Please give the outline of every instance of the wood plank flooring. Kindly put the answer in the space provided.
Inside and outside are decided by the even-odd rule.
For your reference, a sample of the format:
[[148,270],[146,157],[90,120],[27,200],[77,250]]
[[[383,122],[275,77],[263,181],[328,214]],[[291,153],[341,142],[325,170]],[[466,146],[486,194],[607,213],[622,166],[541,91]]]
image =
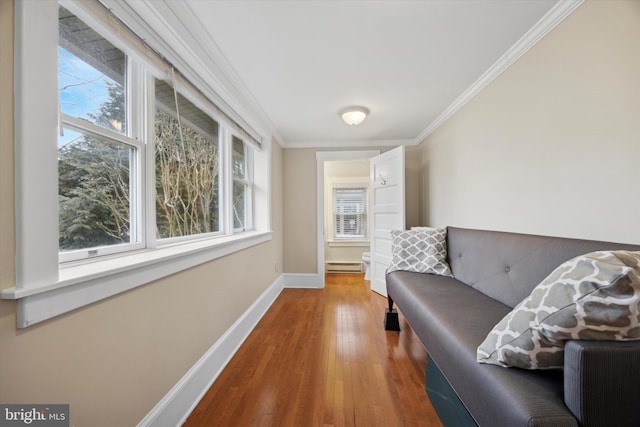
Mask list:
[[284,289],[280,295],[189,417],[184,426],[364,426],[398,427],[403,426],[442,426],[426,394],[424,384],[426,353],[420,342],[400,314],[401,333],[387,332],[382,328],[386,298],[372,292],[361,274],[328,274],[325,289]]

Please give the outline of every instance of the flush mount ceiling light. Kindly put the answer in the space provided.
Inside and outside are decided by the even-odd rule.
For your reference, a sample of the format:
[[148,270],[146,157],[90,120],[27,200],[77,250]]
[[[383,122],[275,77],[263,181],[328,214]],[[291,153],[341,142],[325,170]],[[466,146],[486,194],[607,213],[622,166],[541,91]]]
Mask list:
[[350,125],[357,125],[363,122],[367,116],[369,112],[367,108],[359,106],[353,106],[343,109],[340,113],[341,118],[344,122]]

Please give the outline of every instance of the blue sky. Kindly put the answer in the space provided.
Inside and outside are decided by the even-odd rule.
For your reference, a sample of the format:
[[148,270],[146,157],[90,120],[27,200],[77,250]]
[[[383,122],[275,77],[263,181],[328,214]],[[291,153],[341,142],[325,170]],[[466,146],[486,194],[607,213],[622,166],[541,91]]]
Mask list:
[[[89,119],[88,114],[98,114],[100,105],[108,100],[108,85],[117,83],[67,50],[58,46],[58,80],[61,108],[62,112],[71,116]],[[65,128],[65,135],[58,138],[58,148],[82,135]]]

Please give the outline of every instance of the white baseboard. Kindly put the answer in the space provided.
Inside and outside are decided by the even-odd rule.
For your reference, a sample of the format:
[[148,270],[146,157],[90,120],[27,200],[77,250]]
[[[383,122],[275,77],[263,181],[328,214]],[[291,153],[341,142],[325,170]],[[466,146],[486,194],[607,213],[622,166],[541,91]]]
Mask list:
[[241,345],[281,292],[285,283],[285,275],[281,275],[265,291],[238,319],[223,335],[178,382],[138,424],[138,427],[157,427],[178,426],[182,425]]
[[320,289],[324,287],[323,276],[316,274],[304,274],[286,273],[283,274],[284,286],[286,288],[305,288]]

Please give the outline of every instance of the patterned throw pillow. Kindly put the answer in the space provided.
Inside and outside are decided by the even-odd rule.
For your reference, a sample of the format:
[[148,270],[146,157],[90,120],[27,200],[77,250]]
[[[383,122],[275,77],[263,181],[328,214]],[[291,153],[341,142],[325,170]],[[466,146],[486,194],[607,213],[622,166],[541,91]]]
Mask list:
[[563,366],[564,345],[567,340],[640,340],[640,252],[620,251],[602,251],[579,256],[561,265],[535,287],[531,294],[521,302],[495,326],[477,350],[477,362],[531,369],[556,368]]
[[446,259],[447,255],[446,242],[446,228],[424,228],[401,231],[391,231],[392,243],[392,261],[386,273],[388,273],[399,270],[440,275],[452,277],[451,271]]

